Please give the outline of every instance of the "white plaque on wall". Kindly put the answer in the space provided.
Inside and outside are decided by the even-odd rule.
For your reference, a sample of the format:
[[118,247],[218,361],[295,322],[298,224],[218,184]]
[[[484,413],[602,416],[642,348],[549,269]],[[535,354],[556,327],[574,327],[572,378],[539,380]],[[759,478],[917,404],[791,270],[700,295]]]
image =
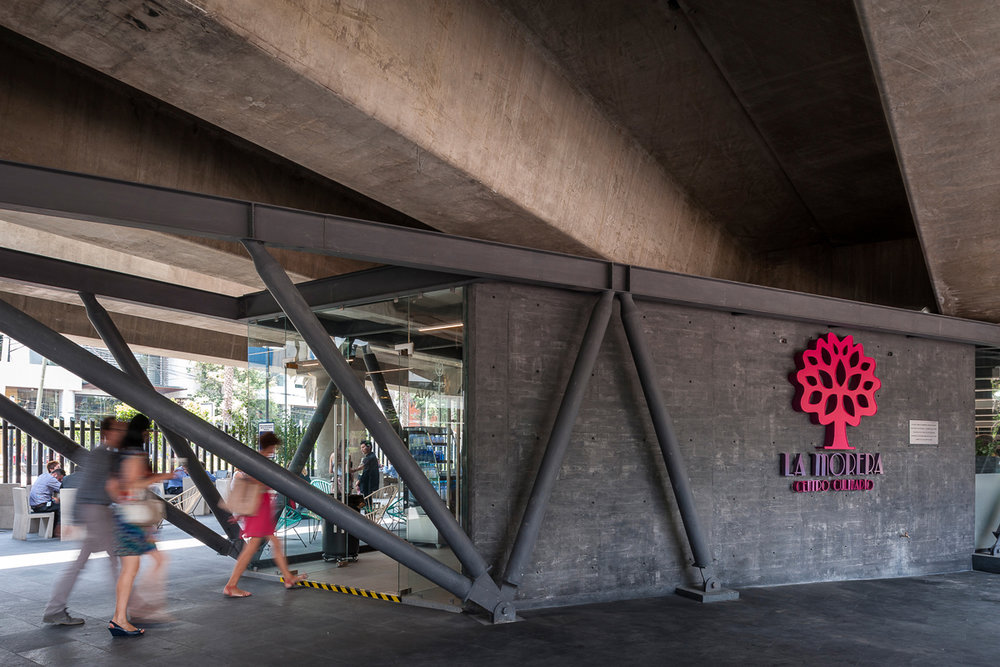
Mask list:
[[909,444],[930,445],[938,445],[938,421],[909,420]]

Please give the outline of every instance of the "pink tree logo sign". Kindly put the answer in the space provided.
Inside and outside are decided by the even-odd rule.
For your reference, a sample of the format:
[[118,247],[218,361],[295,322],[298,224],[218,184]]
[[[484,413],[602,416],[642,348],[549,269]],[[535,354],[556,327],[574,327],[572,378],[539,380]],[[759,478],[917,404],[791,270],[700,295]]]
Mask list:
[[795,402],[795,408],[811,414],[814,422],[827,426],[825,449],[854,449],[847,440],[846,425],[857,426],[863,416],[871,416],[878,412],[874,394],[881,388],[881,382],[875,375],[875,360],[864,355],[863,345],[854,343],[852,336],[846,336],[841,340],[831,332],[824,337],[820,337],[813,347],[802,352],[798,370],[794,375],[794,381],[799,385]]

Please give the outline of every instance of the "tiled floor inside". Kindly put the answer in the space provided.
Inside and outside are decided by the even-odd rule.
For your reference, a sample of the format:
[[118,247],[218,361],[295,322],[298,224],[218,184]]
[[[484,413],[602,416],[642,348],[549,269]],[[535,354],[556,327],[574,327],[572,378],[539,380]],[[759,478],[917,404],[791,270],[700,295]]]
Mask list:
[[[408,569],[402,567],[390,558],[376,551],[362,551],[356,560],[326,561],[321,558],[292,564],[290,568],[300,574],[306,574],[311,582],[347,587],[374,593],[401,596],[404,603],[437,608],[447,611],[461,611],[462,601]],[[422,548],[426,553],[444,562],[454,569],[460,569],[457,561],[449,549]],[[274,579],[279,574],[274,566],[268,566],[248,575],[253,578]]]
[[[334,554],[324,554],[323,529],[320,525],[314,527],[307,525],[301,531],[284,533],[285,552],[297,560],[290,567],[299,573],[308,575],[310,581],[402,597],[404,603],[439,608],[448,611],[459,611],[462,605],[461,600],[381,553],[362,546],[356,558],[336,558]],[[425,544],[414,544],[424,553],[456,570],[461,570],[460,563],[448,547]],[[266,550],[262,555],[267,565],[248,575],[272,580],[278,573],[270,557],[270,552]]]

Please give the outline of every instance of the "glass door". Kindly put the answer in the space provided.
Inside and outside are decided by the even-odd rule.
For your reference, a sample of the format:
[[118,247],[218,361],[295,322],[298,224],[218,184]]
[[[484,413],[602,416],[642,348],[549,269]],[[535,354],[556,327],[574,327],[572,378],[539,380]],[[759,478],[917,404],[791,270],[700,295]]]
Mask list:
[[[317,310],[316,314],[355,374],[418,464],[428,483],[459,521],[463,521],[465,491],[462,472],[464,425],[464,290],[457,288],[407,296],[364,305]],[[341,395],[337,397],[317,441],[306,475],[312,485],[320,487],[377,525],[460,570],[447,545],[382,448]],[[276,430],[286,443],[278,462],[287,465],[299,444],[300,439],[330,378],[284,316],[250,324],[251,366],[267,380],[261,382],[262,410],[254,423]],[[283,503],[278,533],[291,562],[304,557],[338,564],[336,583],[387,593],[421,595],[429,598],[438,594],[437,588],[338,527],[291,503]]]

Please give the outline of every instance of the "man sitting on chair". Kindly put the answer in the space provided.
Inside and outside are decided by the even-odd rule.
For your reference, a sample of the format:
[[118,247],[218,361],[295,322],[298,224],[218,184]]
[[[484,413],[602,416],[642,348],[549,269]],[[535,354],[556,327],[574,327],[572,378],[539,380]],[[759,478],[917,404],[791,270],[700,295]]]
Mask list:
[[[174,476],[164,482],[164,493],[167,495],[177,495],[183,492],[183,480],[190,476],[184,464],[177,466],[174,472]],[[211,473],[206,473],[210,481],[215,482],[217,477]]]
[[29,506],[32,512],[39,513],[54,512],[54,537],[61,537],[59,501],[58,495],[65,472],[62,468],[57,468],[52,471],[41,474],[33,484],[30,490],[28,501]]
[[189,476],[184,465],[178,465],[174,472],[174,477],[167,480],[164,484],[164,493],[168,495],[176,495],[181,493],[183,489],[183,479]]

